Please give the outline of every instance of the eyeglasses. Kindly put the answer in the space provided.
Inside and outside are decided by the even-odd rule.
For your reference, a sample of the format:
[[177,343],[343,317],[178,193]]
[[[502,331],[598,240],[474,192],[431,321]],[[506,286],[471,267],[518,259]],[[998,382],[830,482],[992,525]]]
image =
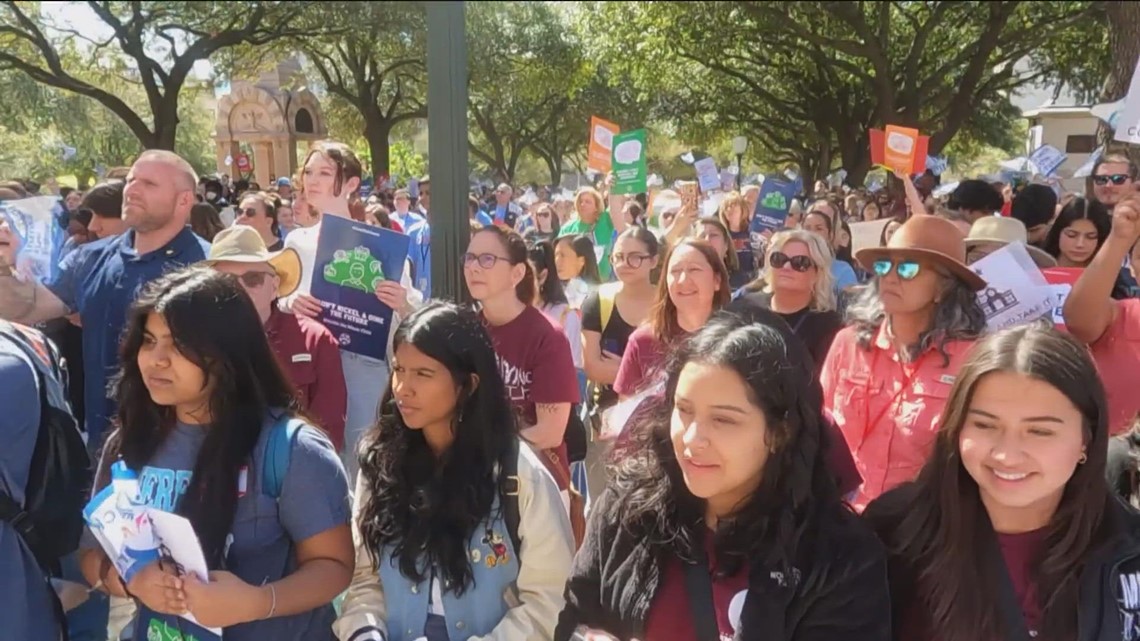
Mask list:
[[814,262],[809,256],[803,255],[799,255],[791,257],[781,252],[773,252],[769,258],[769,262],[774,269],[780,269],[789,264],[794,271],[801,272],[806,272],[815,266]]
[[257,216],[258,212],[255,208],[246,208],[241,212],[244,217],[252,218]]
[[641,267],[644,262],[652,257],[647,254],[633,253],[629,254],[615,253],[610,256],[610,261],[615,267],[624,264],[631,268],[636,269]]
[[1096,185],[1101,186],[1107,185],[1110,181],[1113,185],[1120,186],[1130,179],[1130,176],[1126,174],[1113,174],[1111,175],[1098,175],[1093,177],[1093,181]]
[[498,261],[505,261],[509,263],[510,259],[492,254],[488,253],[476,254],[468,252],[462,255],[462,259],[464,267],[468,267],[477,262],[482,269],[492,269]]
[[245,287],[254,288],[260,287],[264,284],[266,279],[271,276],[276,276],[276,272],[262,271],[251,271],[241,274],[238,278]]
[[900,279],[908,281],[913,279],[918,276],[921,270],[920,263],[912,260],[902,260],[897,262],[888,259],[878,260],[873,263],[873,270],[878,277],[886,277],[894,268]]

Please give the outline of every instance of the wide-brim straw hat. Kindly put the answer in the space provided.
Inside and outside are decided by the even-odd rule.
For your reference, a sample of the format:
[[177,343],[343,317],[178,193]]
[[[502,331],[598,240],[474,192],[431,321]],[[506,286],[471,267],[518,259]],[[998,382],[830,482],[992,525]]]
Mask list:
[[973,247],[980,244],[995,244],[1006,245],[1012,243],[1020,243],[1024,245],[1038,268],[1057,267],[1057,262],[1055,258],[1039,248],[1028,244],[1027,230],[1021,221],[1010,217],[994,216],[984,216],[973,223],[967,236],[965,242],[967,253]]
[[301,281],[302,263],[296,251],[289,247],[277,252],[269,252],[260,234],[254,228],[244,225],[235,225],[218,233],[212,242],[210,252],[205,262],[210,266],[222,261],[242,263],[266,263],[273,267],[279,278],[278,297],[283,298],[293,293],[298,287]]
[[931,215],[915,215],[903,224],[892,236],[887,246],[867,248],[858,251],[855,256],[864,269],[873,273],[873,264],[880,259],[891,259],[910,258],[923,260],[939,265],[975,291],[983,289],[986,285],[986,281],[969,268],[965,261],[966,257],[965,238],[957,226],[945,219]]

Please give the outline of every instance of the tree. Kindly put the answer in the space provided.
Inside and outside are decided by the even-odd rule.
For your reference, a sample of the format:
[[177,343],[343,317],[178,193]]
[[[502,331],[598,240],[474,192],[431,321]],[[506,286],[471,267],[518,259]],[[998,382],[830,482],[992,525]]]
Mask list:
[[[930,152],[937,155],[982,109],[1006,99],[1015,88],[1045,77],[1052,69],[1035,67],[1022,74],[1014,67],[1054,34],[1089,18],[1090,4],[1085,2],[779,2],[599,3],[597,21],[613,28],[595,32],[603,47],[639,87],[662,96],[662,110],[698,129],[737,128],[779,159],[797,162],[806,181],[827,174],[837,160],[848,171],[848,182],[860,182],[870,167],[868,129],[891,124],[914,126],[930,136]],[[618,55],[628,42],[636,42],[637,55]]]
[[323,12],[313,19],[343,27],[343,35],[335,39],[306,38],[300,41],[303,52],[323,82],[326,91],[354,109],[357,115],[359,131],[367,143],[372,160],[372,171],[377,175],[390,174],[389,138],[395,125],[409,120],[426,118],[426,17],[421,3],[401,2],[374,3],[330,2],[322,4]]
[[[38,83],[20,71],[0,71],[0,85],[5,87],[5,100],[0,103],[0,121],[6,125],[0,132],[0,148],[10,152],[0,155],[0,177],[32,177],[40,180],[72,174],[81,188],[98,178],[100,170],[129,164],[144,148],[124,123],[102,105],[87,97]],[[208,171],[214,163],[209,134],[213,123],[212,114],[190,101],[185,101],[180,110],[181,125],[175,149],[200,171]],[[130,105],[144,103],[141,88],[121,82],[113,87],[116,94]],[[185,95],[197,97],[212,89],[199,85],[190,85]]]
[[[56,24],[41,3],[28,3],[5,0],[0,5],[0,70],[18,70],[40,83],[95,99],[121,120],[145,148],[174,149],[179,121],[179,97],[190,79],[195,63],[239,45],[261,46],[286,37],[314,36],[314,32],[297,28],[308,5],[282,2],[116,2],[89,0],[85,4],[98,21],[80,32],[71,25]],[[146,95],[146,109],[137,109],[114,92],[110,77],[141,86]]]
[[546,2],[484,2],[469,4],[467,12],[470,138],[470,153],[493,172],[497,180],[511,181],[523,154],[532,149],[536,141],[550,136],[578,90],[587,80],[581,47],[558,10]]

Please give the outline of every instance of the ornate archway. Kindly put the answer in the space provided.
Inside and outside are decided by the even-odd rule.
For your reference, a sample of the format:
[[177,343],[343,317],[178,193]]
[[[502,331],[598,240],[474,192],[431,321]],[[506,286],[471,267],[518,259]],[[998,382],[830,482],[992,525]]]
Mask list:
[[[310,142],[327,138],[327,129],[319,101],[313,93],[303,86],[304,80],[296,60],[286,60],[273,71],[263,75],[256,83],[240,80],[234,82],[230,93],[219,100],[215,119],[216,159],[219,173],[228,173],[234,180],[246,175],[266,189],[277,177],[295,175],[297,167],[297,147],[299,142]],[[238,166],[244,145],[253,152],[247,155],[251,166],[248,172]]]

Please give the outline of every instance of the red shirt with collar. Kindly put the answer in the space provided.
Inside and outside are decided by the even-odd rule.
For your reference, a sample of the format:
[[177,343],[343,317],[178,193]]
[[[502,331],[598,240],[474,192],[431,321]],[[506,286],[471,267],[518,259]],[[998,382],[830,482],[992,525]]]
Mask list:
[[859,511],[884,492],[904,482],[913,480],[925,463],[933,447],[951,387],[972,345],[973,341],[948,341],[945,347],[950,363],[944,367],[942,354],[933,345],[911,363],[902,362],[883,324],[867,349],[859,346],[855,327],[847,327],[840,331],[832,345],[821,372],[825,408],[846,440],[863,483],[851,504]]
[[321,324],[313,320],[280,311],[274,308],[266,325],[266,332],[271,346],[287,376],[298,390],[301,407],[316,420],[327,433],[338,450],[343,447],[347,399],[347,390],[342,368],[338,343],[332,333]]

